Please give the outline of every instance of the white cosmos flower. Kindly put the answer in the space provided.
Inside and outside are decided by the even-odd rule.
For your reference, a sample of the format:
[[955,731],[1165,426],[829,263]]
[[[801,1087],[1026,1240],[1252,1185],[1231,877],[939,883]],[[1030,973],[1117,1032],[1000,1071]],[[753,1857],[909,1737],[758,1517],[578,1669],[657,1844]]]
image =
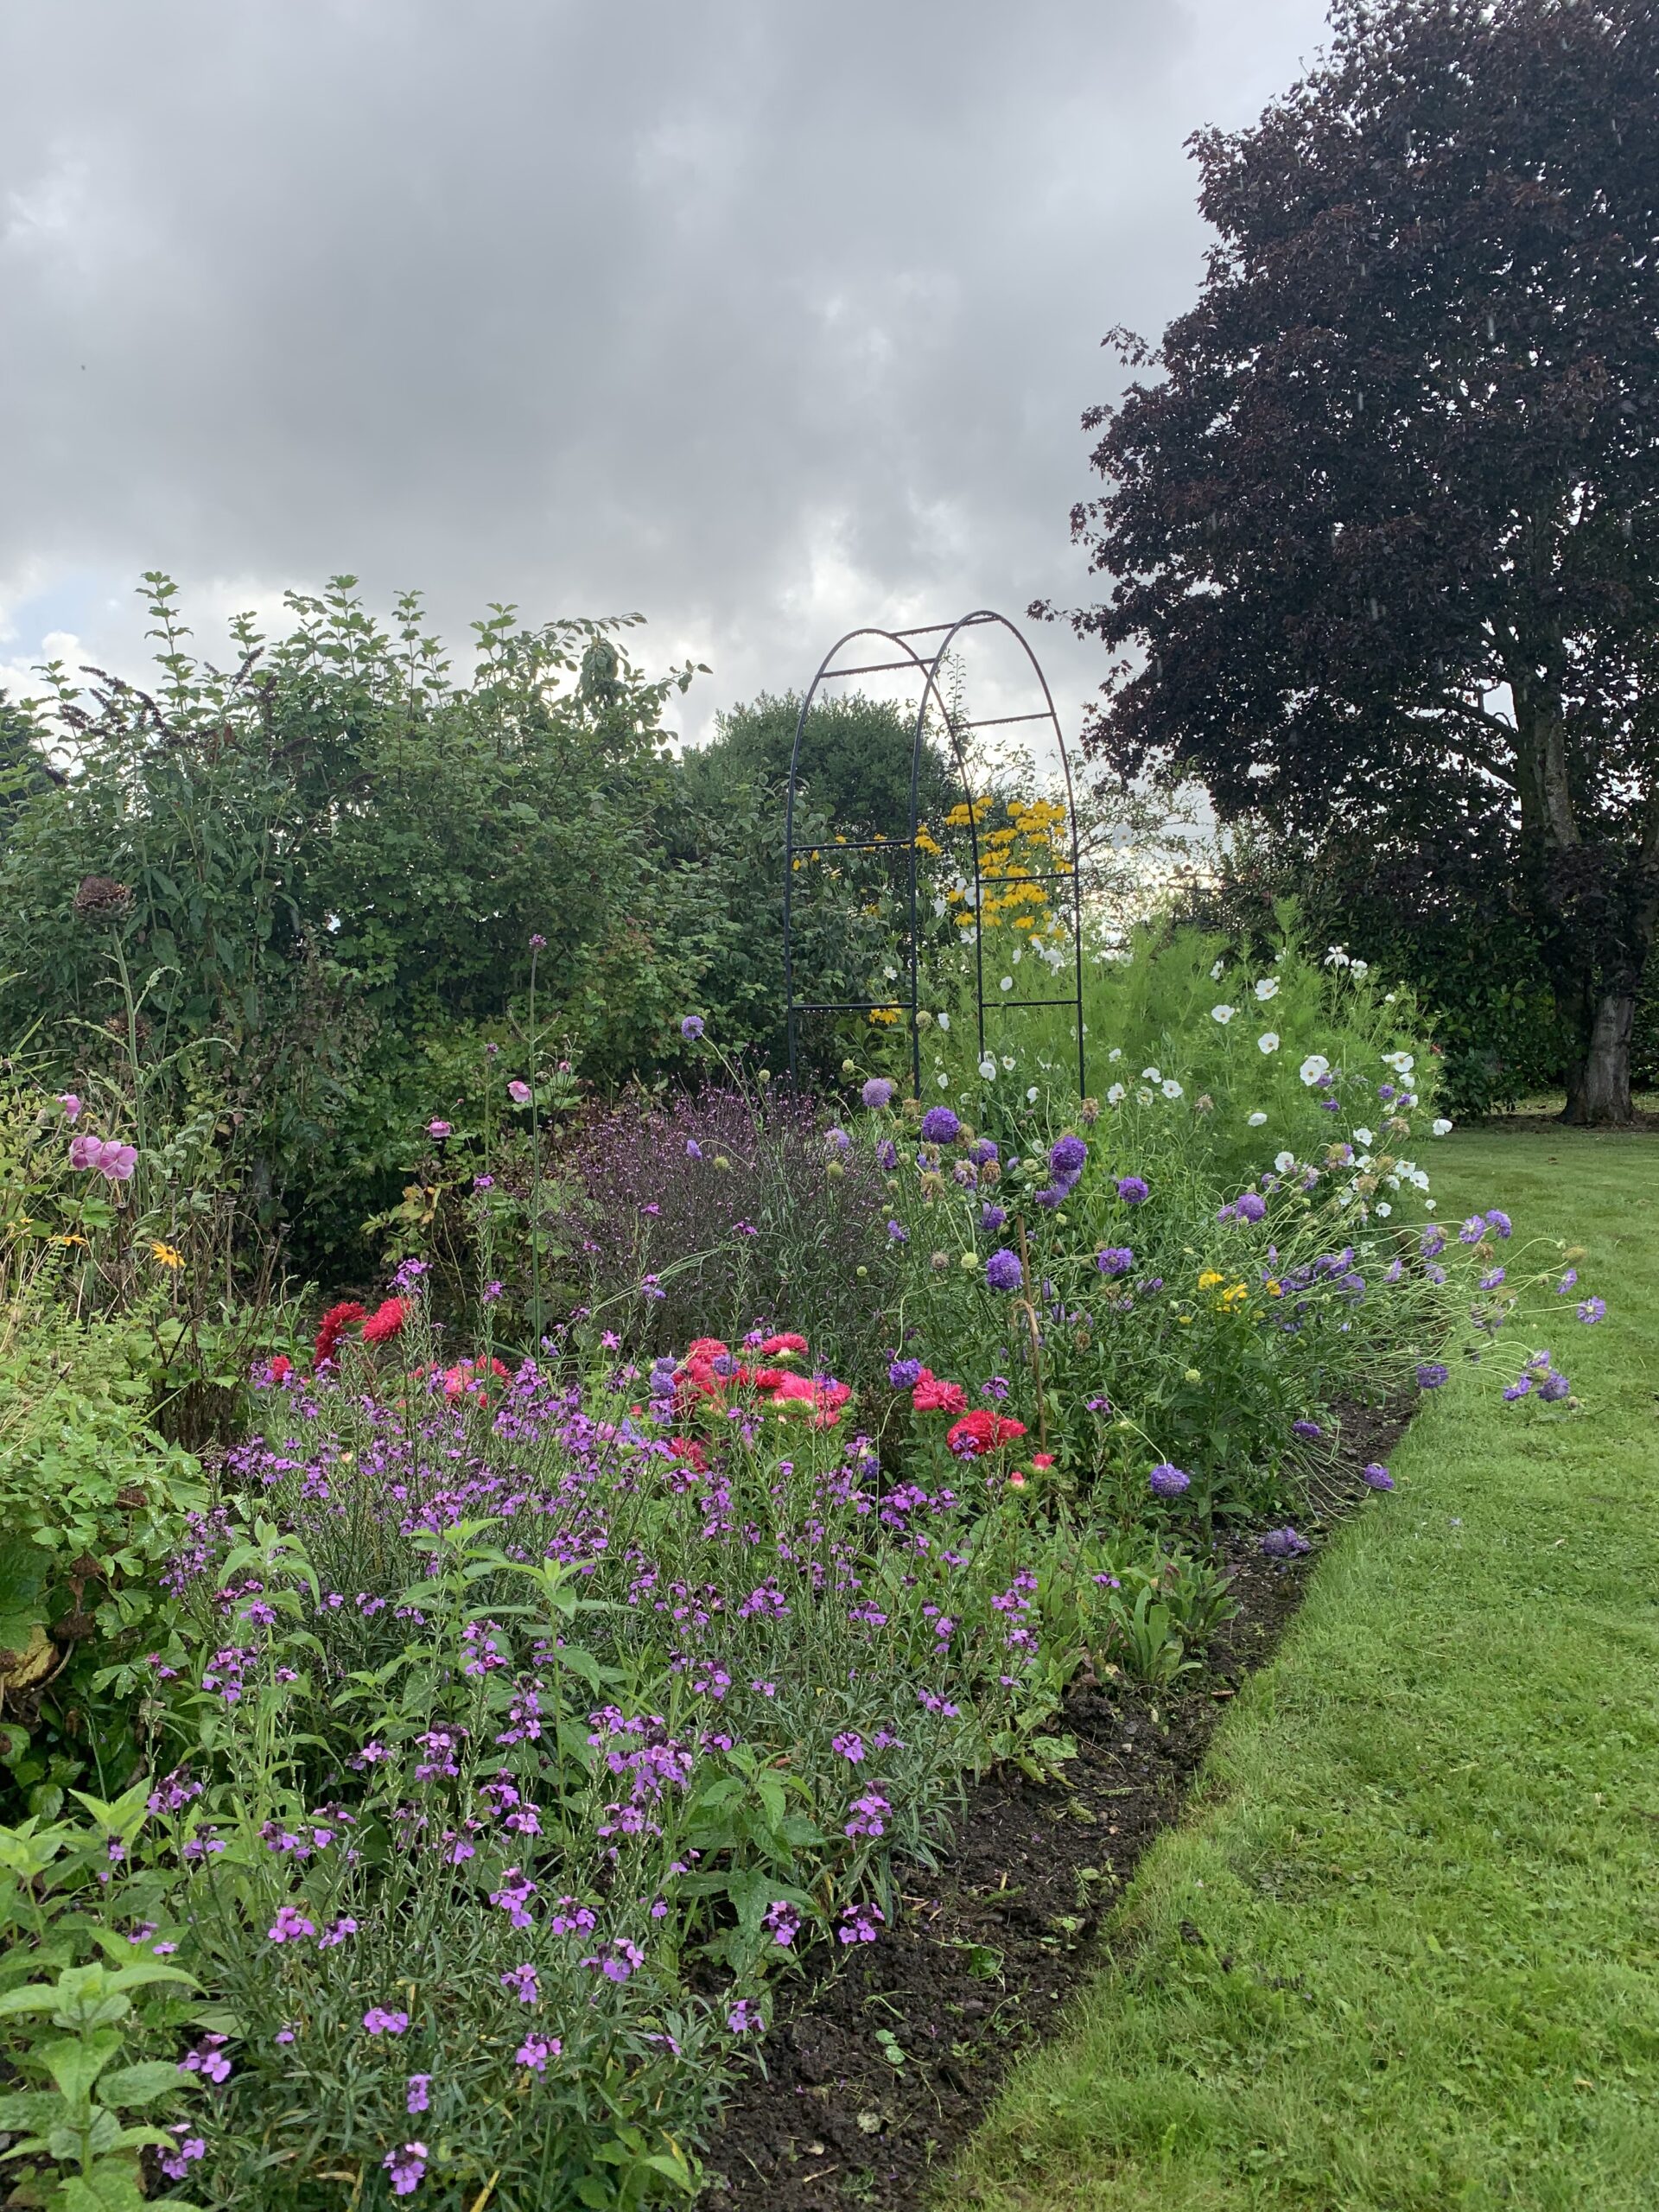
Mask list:
[[1374,1133],[1367,1128],[1356,1128],[1352,1133],[1353,1141],[1363,1148],[1369,1149],[1376,1141]]
[[1290,1171],[1295,1166],[1295,1154],[1288,1150],[1281,1150],[1275,1157],[1274,1165],[1278,1173],[1283,1174]]
[[1161,1080],[1160,1071],[1154,1065],[1144,1068],[1141,1072],[1142,1080],[1152,1083],[1157,1083]]
[[1369,963],[1362,959],[1356,958],[1350,963],[1351,974],[1356,978],[1359,978],[1369,971]]
[[950,1027],[950,1017],[947,1013],[942,1012],[937,1017],[938,1026],[942,1032],[948,1033]]
[[1395,1052],[1382,1055],[1382,1064],[1402,1077],[1408,1077],[1414,1070],[1414,1055],[1403,1052]]
[[1137,1092],[1137,1102],[1143,1106],[1150,1104],[1153,1101],[1154,1094],[1149,1090],[1141,1087]]
[[1108,1103],[1114,1106],[1120,1104],[1127,1095],[1126,1087],[1120,1082],[1109,1085],[1107,1094]]
[[1160,1086],[1164,1096],[1171,1100],[1178,1099],[1183,1096],[1183,1086],[1173,1077],[1164,1079]]
[[1258,1001],[1266,1002],[1276,995],[1281,987],[1279,978],[1267,977],[1258,980],[1254,986],[1254,993]]
[[1109,1050],[1107,1056],[1109,1063],[1116,1063],[1122,1058],[1122,1048],[1115,1047]]
[[1435,1119],[1431,1125],[1431,1134],[1436,1137],[1442,1137],[1451,1133],[1453,1124],[1450,1119],[1440,1117]]
[[1014,980],[1011,976],[1006,976],[1000,979],[999,988],[1004,992],[1010,992],[1014,987]]
[[1270,1055],[1278,1050],[1281,1039],[1278,1033],[1269,1031],[1262,1034],[1257,1040],[1259,1051],[1264,1055]]
[[1329,1073],[1330,1063],[1325,1056],[1319,1054],[1311,1054],[1302,1062],[1300,1071],[1300,1078],[1305,1086],[1313,1087]]
[[1339,947],[1329,947],[1323,963],[1330,968],[1341,968],[1350,965],[1350,957],[1344,950]]
[[1378,1216],[1385,1218],[1391,1215],[1392,1210],[1391,1203],[1386,1201],[1378,1201],[1375,1207],[1375,1211]]
[[1253,1128],[1263,1126],[1268,1119],[1267,1114],[1260,1109],[1250,1113],[1247,1118],[1247,1125]]
[[979,1072],[982,1079],[988,1081],[995,1079],[997,1073],[997,1065],[994,1057],[988,1055],[979,1063]]
[[1218,980],[1224,970],[1224,959],[1219,957],[1214,963],[1210,972],[1211,980]]
[[949,1089],[949,1077],[946,1072],[941,1071],[938,1075],[936,1079],[939,1089]]
[[1035,1103],[1039,1095],[1038,1086],[1033,1085],[1027,1088],[1027,1103]]
[[1217,1005],[1211,1009],[1211,1019],[1224,1028],[1234,1017],[1236,1010],[1231,1005],[1224,1003]]
[[1014,1056],[1005,1054],[1002,1058],[1002,1065],[1005,1071],[1012,1072],[1015,1067],[1016,1062]]

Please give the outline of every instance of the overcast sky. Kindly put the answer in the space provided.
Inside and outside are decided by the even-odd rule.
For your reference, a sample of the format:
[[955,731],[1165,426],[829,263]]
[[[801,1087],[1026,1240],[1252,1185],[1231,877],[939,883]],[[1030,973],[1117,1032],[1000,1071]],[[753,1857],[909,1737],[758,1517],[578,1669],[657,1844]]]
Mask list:
[[[636,652],[653,669],[690,656],[712,664],[681,710],[688,734],[757,690],[800,688],[840,629],[1088,595],[1067,513],[1090,486],[1079,412],[1117,387],[1101,335],[1120,322],[1152,333],[1192,298],[1205,245],[1184,139],[1202,124],[1246,122],[1320,44],[1322,0],[9,0],[0,17],[0,683],[48,651],[133,668],[141,648],[131,583],[156,566],[181,579],[203,648],[218,649],[225,613],[349,569],[378,603],[415,584],[452,640],[490,600],[515,600],[527,616],[643,611]],[[1053,628],[1037,637],[1070,727],[1098,672],[1094,657]]]

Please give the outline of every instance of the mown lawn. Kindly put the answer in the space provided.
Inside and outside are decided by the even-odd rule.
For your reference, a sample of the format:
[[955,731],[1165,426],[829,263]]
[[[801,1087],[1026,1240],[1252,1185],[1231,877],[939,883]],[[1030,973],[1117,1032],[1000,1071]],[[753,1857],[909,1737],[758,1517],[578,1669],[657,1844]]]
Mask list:
[[1659,2202],[1659,1140],[1561,1135],[1452,1138],[1438,1158],[1443,1215],[1502,1204],[1527,1232],[1582,1240],[1585,1285],[1607,1297],[1609,1319],[1586,1329],[1564,1307],[1548,1343],[1586,1403],[1578,1416],[1497,1399],[1524,1348],[1516,1337],[1497,1356],[1505,1373],[1462,1371],[1426,1408],[1392,1462],[1400,1489],[1344,1531],[1320,1567],[1292,1638],[1228,1717],[1187,1826],[1154,1851],[1124,1907],[1120,1967],[1104,1974],[1079,2007],[1071,2037],[1025,2064],[938,2200],[950,2207],[1230,2212],[1237,2207],[1619,2212]]

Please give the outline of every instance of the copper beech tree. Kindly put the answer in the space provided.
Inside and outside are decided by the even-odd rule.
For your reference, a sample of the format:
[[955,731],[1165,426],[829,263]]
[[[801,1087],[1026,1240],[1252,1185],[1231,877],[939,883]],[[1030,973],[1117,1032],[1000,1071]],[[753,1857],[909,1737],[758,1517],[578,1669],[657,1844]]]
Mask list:
[[1119,404],[1085,416],[1105,493],[1073,511],[1073,531],[1110,585],[1105,600],[1068,618],[1116,655],[1087,741],[1120,772],[1202,780],[1224,819],[1262,817],[1283,836],[1395,850],[1459,820],[1504,826],[1496,848],[1577,1042],[1567,1117],[1591,1122],[1629,1120],[1631,1020],[1659,914],[1659,10],[1645,0],[1336,0],[1329,51],[1252,129],[1196,137],[1201,208],[1216,232],[1199,298],[1153,349],[1120,331],[1111,339],[1139,376]]

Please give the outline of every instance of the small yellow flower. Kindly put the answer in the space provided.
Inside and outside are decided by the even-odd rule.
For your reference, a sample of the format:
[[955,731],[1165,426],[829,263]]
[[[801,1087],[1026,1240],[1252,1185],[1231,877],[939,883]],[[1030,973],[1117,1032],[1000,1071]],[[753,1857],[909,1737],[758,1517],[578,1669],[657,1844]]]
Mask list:
[[86,1247],[87,1240],[79,1234],[70,1233],[55,1236],[52,1240],[55,1244],[65,1247]]
[[157,1262],[172,1270],[179,1270],[184,1264],[183,1255],[174,1247],[160,1240],[152,1241],[150,1247],[151,1254]]
[[1224,1279],[1219,1272],[1207,1269],[1200,1274],[1198,1279],[1198,1289],[1205,1290],[1219,1286]]

